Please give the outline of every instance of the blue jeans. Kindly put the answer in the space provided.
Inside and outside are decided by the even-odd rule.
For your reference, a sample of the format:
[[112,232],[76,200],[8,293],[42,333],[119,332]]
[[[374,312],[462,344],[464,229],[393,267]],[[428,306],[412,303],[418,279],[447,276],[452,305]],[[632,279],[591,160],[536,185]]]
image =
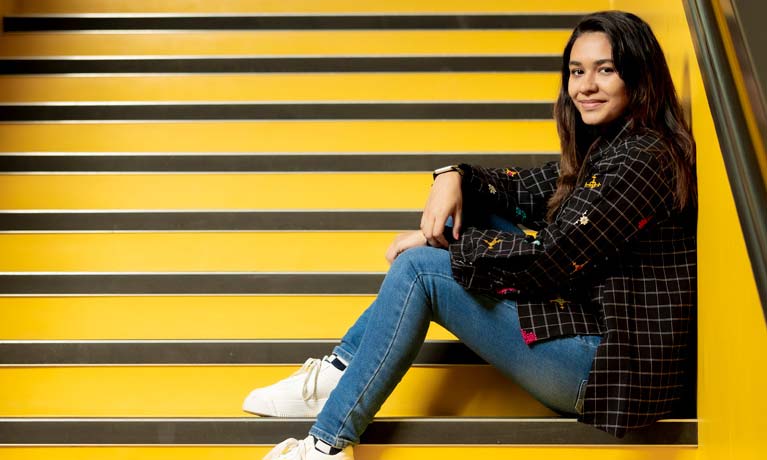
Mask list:
[[452,278],[449,252],[443,249],[420,247],[405,251],[393,263],[374,302],[348,331],[333,353],[350,363],[309,433],[338,449],[358,442],[360,436],[414,361],[424,341],[430,322],[434,321],[449,330],[476,353],[520,385],[544,404],[561,413],[577,414],[580,394],[585,385],[600,338],[596,336],[579,336],[555,339],[527,346],[521,335],[516,304],[513,300],[475,294],[467,291]]

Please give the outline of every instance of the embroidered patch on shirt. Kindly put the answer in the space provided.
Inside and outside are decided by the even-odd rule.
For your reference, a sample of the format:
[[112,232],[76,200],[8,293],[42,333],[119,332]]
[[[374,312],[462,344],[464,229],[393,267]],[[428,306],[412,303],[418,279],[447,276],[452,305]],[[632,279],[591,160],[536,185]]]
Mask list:
[[596,181],[596,175],[592,175],[592,177],[591,181],[584,183],[584,187],[591,189],[597,188],[601,186],[602,184]]
[[488,248],[489,249],[493,249],[498,243],[502,242],[502,240],[497,238],[495,238],[491,241],[490,241],[483,239],[483,241],[487,244]]
[[491,184],[490,185],[489,183],[488,188],[491,194],[496,194],[497,192],[496,188]]
[[575,222],[576,224],[585,225],[589,223],[590,221],[585,212],[584,212],[582,216]]
[[653,217],[654,216],[649,216],[640,220],[637,226],[640,230],[646,226],[650,221]]
[[520,207],[516,207],[515,212],[516,216],[523,220],[527,220],[527,216],[524,210],[523,211]]
[[514,294],[519,292],[518,289],[512,287],[508,287],[506,288],[502,288],[496,291],[497,294],[502,295]]
[[550,302],[556,304],[563,311],[566,306],[566,305],[570,303],[570,302],[562,298],[558,298],[550,300]]
[[536,341],[537,341],[537,337],[534,331],[529,333],[523,329],[520,329],[524,342],[529,345],[530,344]]
[[581,264],[577,264],[577,263],[573,261],[572,263],[573,267],[573,273],[580,271],[582,269],[583,269],[586,264],[586,263]]
[[505,171],[505,174],[511,177],[512,177],[518,174],[517,172],[510,169],[509,168],[505,168],[504,173]]

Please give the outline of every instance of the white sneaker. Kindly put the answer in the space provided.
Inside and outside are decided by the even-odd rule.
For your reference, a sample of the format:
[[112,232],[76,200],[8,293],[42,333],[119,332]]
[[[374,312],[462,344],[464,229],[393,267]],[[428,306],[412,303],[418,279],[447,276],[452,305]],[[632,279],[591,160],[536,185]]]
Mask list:
[[343,372],[330,363],[327,356],[322,359],[308,359],[301,368],[289,377],[270,386],[253,390],[246,398],[243,404],[243,411],[263,416],[288,417],[316,417],[324,406],[330,393],[337,385]]
[[353,450],[351,446],[347,447],[340,452],[334,455],[329,455],[319,451],[314,446],[314,440],[311,435],[301,441],[291,438],[284,441],[273,448],[262,460],[354,460]]

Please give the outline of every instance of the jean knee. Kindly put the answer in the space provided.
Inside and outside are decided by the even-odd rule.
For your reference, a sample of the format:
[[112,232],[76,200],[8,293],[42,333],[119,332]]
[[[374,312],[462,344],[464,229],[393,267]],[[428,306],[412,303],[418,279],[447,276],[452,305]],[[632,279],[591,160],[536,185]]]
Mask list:
[[397,257],[393,263],[390,270],[402,271],[405,270],[412,271],[413,277],[426,272],[434,272],[434,270],[444,264],[449,266],[450,260],[448,251],[443,249],[426,246],[421,246],[407,249]]

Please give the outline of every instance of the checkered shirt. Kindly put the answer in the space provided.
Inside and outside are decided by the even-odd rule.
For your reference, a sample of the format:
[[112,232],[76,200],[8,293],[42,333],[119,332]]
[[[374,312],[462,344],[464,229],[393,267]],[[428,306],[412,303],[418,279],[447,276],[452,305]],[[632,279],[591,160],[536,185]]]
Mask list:
[[594,150],[571,196],[563,203],[551,224],[544,223],[548,200],[555,191],[560,169],[556,161],[534,169],[492,169],[463,165],[464,208],[478,207],[510,216],[528,227],[542,226],[535,237],[469,227],[450,248],[454,279],[470,290],[513,296],[517,300],[523,339],[532,347],[537,341],[579,334],[603,336],[590,372],[580,420],[621,438],[627,430],[645,426],[671,413],[682,389],[693,313],[696,303],[696,212],[674,210],[672,170],[662,140],[650,133],[629,133],[625,127]]

